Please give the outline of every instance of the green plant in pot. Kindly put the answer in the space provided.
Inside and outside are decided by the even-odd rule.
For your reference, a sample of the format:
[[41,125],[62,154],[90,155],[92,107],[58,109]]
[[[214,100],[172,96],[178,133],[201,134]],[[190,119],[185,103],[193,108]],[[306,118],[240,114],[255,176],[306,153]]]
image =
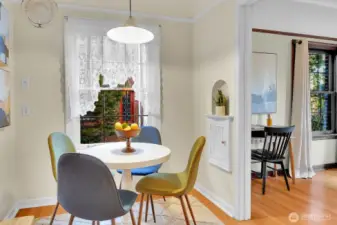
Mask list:
[[222,90],[219,89],[215,98],[214,97],[214,102],[216,107],[215,108],[216,115],[221,116],[225,116],[226,114],[226,100],[227,102],[226,98],[223,93]]

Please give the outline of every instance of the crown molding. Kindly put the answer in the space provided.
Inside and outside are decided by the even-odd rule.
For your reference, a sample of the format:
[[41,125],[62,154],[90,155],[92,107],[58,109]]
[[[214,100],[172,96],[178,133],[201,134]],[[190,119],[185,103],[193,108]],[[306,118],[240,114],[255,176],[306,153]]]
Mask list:
[[311,4],[325,7],[337,9],[337,1],[334,3],[333,4],[330,0],[329,2],[324,0],[293,0],[291,1],[302,3]]
[[[129,11],[119,10],[100,8],[96,8],[87,6],[83,6],[72,4],[61,4],[63,3],[59,4],[58,5],[59,8],[75,10],[91,12],[97,12],[104,13],[127,16],[129,15]],[[136,17],[140,17],[144,18],[153,19],[163,20],[176,22],[189,23],[194,23],[194,19],[193,18],[189,18],[175,17],[159,15],[147,13],[142,13],[134,11],[133,10],[133,15]]]

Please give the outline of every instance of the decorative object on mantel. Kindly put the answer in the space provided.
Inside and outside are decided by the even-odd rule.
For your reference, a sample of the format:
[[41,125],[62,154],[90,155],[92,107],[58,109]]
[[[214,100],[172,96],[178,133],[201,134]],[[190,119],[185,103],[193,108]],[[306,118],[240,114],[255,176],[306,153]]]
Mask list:
[[136,151],[135,149],[131,147],[131,138],[137,137],[140,133],[141,129],[139,128],[138,124],[134,123],[129,126],[130,125],[126,123],[120,124],[122,123],[118,122],[115,125],[115,131],[118,138],[127,140],[126,141],[126,148],[123,148],[122,151],[124,153],[132,153]]
[[131,0],[129,0],[129,10],[130,14],[129,17],[124,26],[118,27],[113,28],[107,32],[107,36],[112,40],[120,43],[127,44],[144,44],[150,42],[154,39],[154,34],[150,31],[143,28],[137,27],[134,17],[132,15],[132,4]]
[[209,153],[209,163],[225,171],[230,172],[232,171],[232,161],[231,144],[230,139],[231,141],[231,124],[235,117],[229,116],[221,116],[207,115],[208,124],[207,125],[207,146]]
[[214,100],[216,107],[216,115],[221,116],[225,116],[226,114],[226,97],[223,95],[222,90],[219,89],[216,97]]
[[57,3],[53,0],[22,0],[21,6],[24,11],[29,21],[34,27],[38,28],[42,28],[51,23],[54,18],[58,10],[58,8]]
[[227,84],[224,80],[217,80],[214,84],[212,90],[212,114],[215,115],[224,116],[229,114],[229,92]]
[[267,117],[267,126],[272,126],[272,119],[271,114],[268,114]]

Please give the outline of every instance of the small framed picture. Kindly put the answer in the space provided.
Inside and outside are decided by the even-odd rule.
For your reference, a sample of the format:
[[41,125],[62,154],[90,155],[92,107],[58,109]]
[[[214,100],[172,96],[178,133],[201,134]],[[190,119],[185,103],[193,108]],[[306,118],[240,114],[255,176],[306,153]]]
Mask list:
[[0,128],[6,127],[10,125],[10,107],[11,109],[10,102],[10,79],[9,72],[4,70],[0,68]]
[[0,66],[2,66],[3,67],[8,65],[9,50],[8,49],[6,42],[6,38],[4,36],[0,36]]

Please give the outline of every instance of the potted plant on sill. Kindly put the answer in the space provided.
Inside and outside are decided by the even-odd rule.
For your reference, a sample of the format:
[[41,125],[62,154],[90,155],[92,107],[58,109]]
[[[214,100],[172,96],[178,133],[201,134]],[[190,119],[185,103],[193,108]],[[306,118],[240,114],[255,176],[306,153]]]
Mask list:
[[214,97],[215,107],[216,105],[215,109],[216,109],[215,111],[217,116],[225,116],[226,114],[226,98],[222,92],[223,91],[219,89],[215,98]]

